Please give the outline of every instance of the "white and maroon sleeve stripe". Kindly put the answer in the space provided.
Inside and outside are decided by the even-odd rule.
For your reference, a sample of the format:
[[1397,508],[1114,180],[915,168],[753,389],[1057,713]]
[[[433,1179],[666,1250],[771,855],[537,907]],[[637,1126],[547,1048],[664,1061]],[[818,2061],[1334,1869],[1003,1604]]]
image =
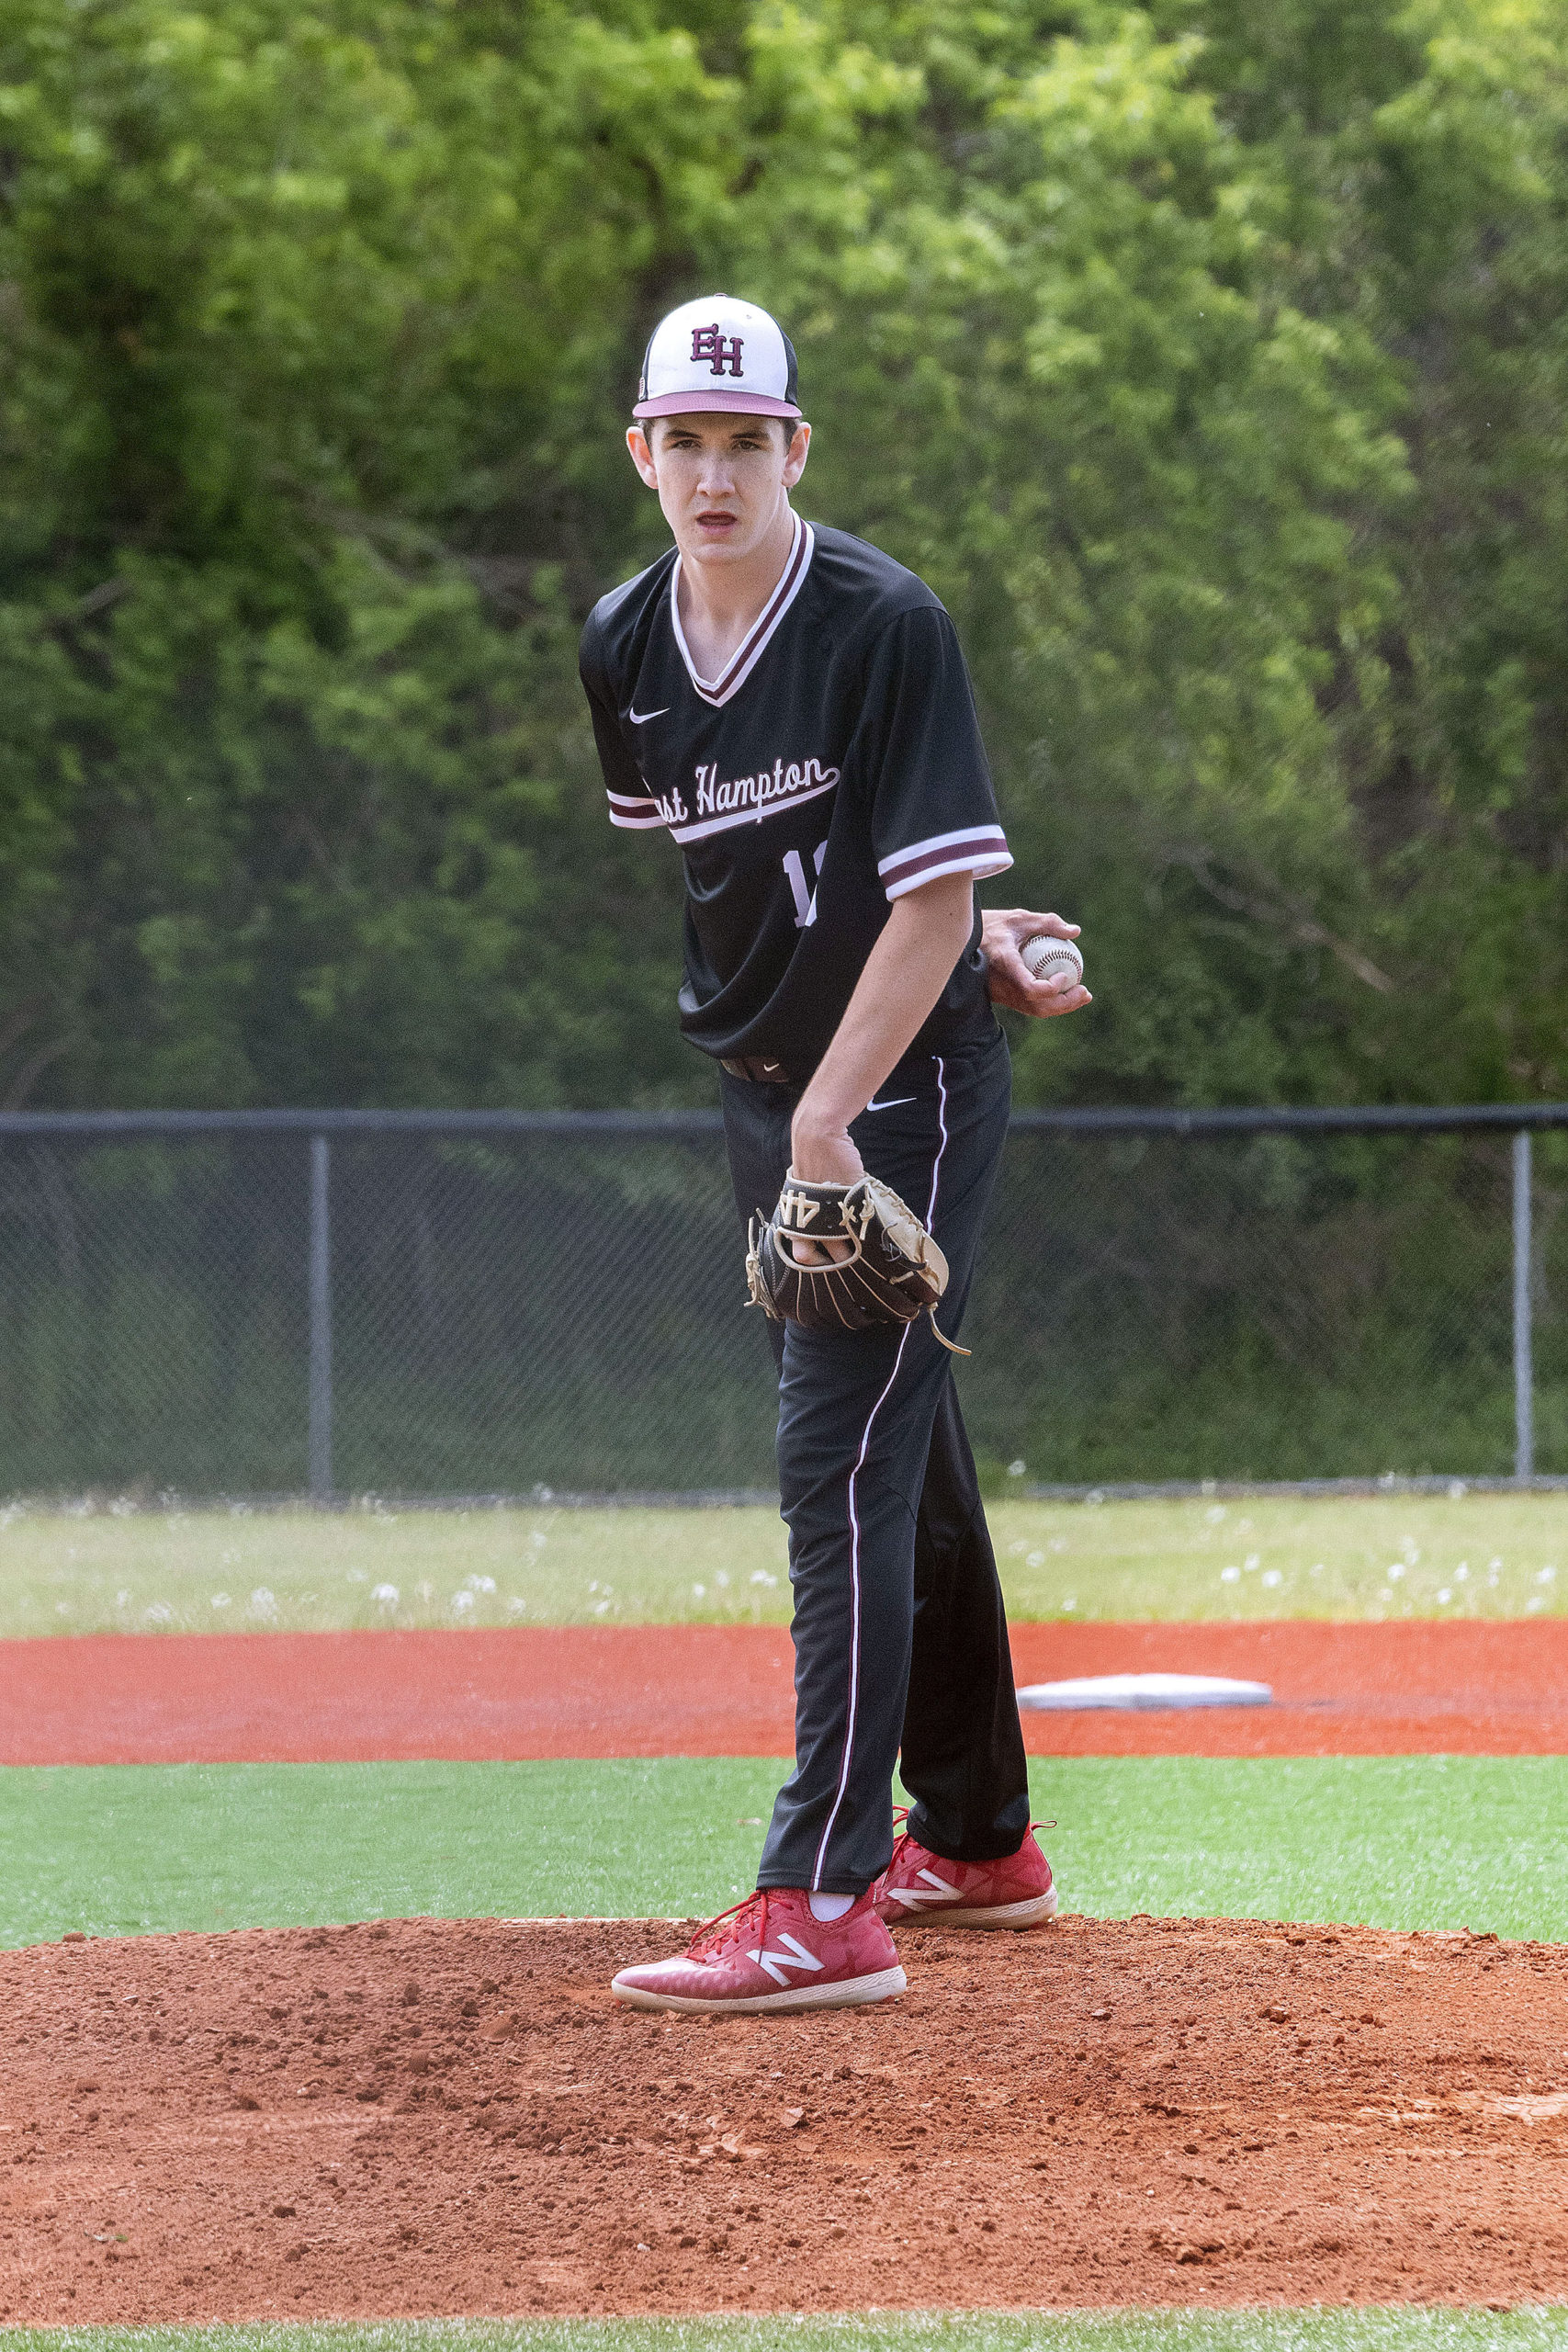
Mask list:
[[617,794],[612,791],[607,793],[610,821],[615,826],[626,829],[644,829],[664,825],[665,820],[657,802],[652,797],[633,797]]
[[1013,863],[1003,831],[997,825],[955,831],[925,839],[880,861],[877,871],[890,901],[932,880],[950,874],[967,872],[977,879],[1005,872]]

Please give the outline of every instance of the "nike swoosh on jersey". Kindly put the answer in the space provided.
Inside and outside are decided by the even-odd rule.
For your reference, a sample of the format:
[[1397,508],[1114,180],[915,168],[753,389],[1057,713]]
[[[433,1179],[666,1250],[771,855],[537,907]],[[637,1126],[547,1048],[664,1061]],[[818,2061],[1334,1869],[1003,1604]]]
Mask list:
[[639,713],[634,707],[628,708],[626,715],[628,721],[635,725],[644,724],[660,716],[666,715],[671,707],[666,705],[659,709]]
[[875,1112],[899,1106],[917,1101],[917,1097],[893,1098],[884,1102],[872,1101],[865,1107],[867,1112]]

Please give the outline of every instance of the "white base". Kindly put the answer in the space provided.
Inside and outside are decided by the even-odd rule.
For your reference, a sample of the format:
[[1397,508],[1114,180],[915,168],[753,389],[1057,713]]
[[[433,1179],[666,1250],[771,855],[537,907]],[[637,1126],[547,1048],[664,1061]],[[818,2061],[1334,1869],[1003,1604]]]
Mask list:
[[1077,1679],[1026,1686],[1017,1693],[1020,1709],[1028,1712],[1111,1710],[1131,1711],[1272,1704],[1273,1692],[1269,1684],[1221,1677],[1163,1673],[1136,1673]]

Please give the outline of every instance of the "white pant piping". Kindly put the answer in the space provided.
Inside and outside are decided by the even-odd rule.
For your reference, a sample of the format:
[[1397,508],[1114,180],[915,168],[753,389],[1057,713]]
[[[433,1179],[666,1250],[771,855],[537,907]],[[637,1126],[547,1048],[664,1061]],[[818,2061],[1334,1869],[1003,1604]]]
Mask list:
[[[852,1768],[858,1712],[858,1685],[861,1641],[862,1596],[860,1565],[861,1531],[856,1500],[856,1482],[864,1464],[874,1423],[897,1381],[912,1325],[905,1325],[890,1377],[869,1414],[854,1467],[848,1481],[848,1512],[852,1539],[852,1635],[848,1710],[844,1748],[838,1790],[815,1857],[810,1892],[819,1892],[829,1843],[845,1794]],[[937,1204],[941,1165],[947,1143],[945,1073],[942,1058],[937,1057],[939,1144],[933,1165],[926,1223],[932,1227]]]

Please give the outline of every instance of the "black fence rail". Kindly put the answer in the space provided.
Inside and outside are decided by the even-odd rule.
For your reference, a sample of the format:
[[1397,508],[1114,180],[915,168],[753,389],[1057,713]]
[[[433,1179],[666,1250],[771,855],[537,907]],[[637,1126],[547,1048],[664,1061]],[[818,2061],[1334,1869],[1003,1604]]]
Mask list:
[[[773,1377],[761,1319],[748,1308],[716,1113],[286,1113],[11,1114],[0,1117],[0,1492],[525,1494],[536,1489],[638,1493],[767,1487],[772,1476]],[[1568,1104],[1418,1109],[1024,1112],[1015,1115],[958,1376],[982,1465],[997,1481],[1089,1486],[1171,1480],[1525,1476],[1568,1468],[1568,1319],[1562,1312]]]

